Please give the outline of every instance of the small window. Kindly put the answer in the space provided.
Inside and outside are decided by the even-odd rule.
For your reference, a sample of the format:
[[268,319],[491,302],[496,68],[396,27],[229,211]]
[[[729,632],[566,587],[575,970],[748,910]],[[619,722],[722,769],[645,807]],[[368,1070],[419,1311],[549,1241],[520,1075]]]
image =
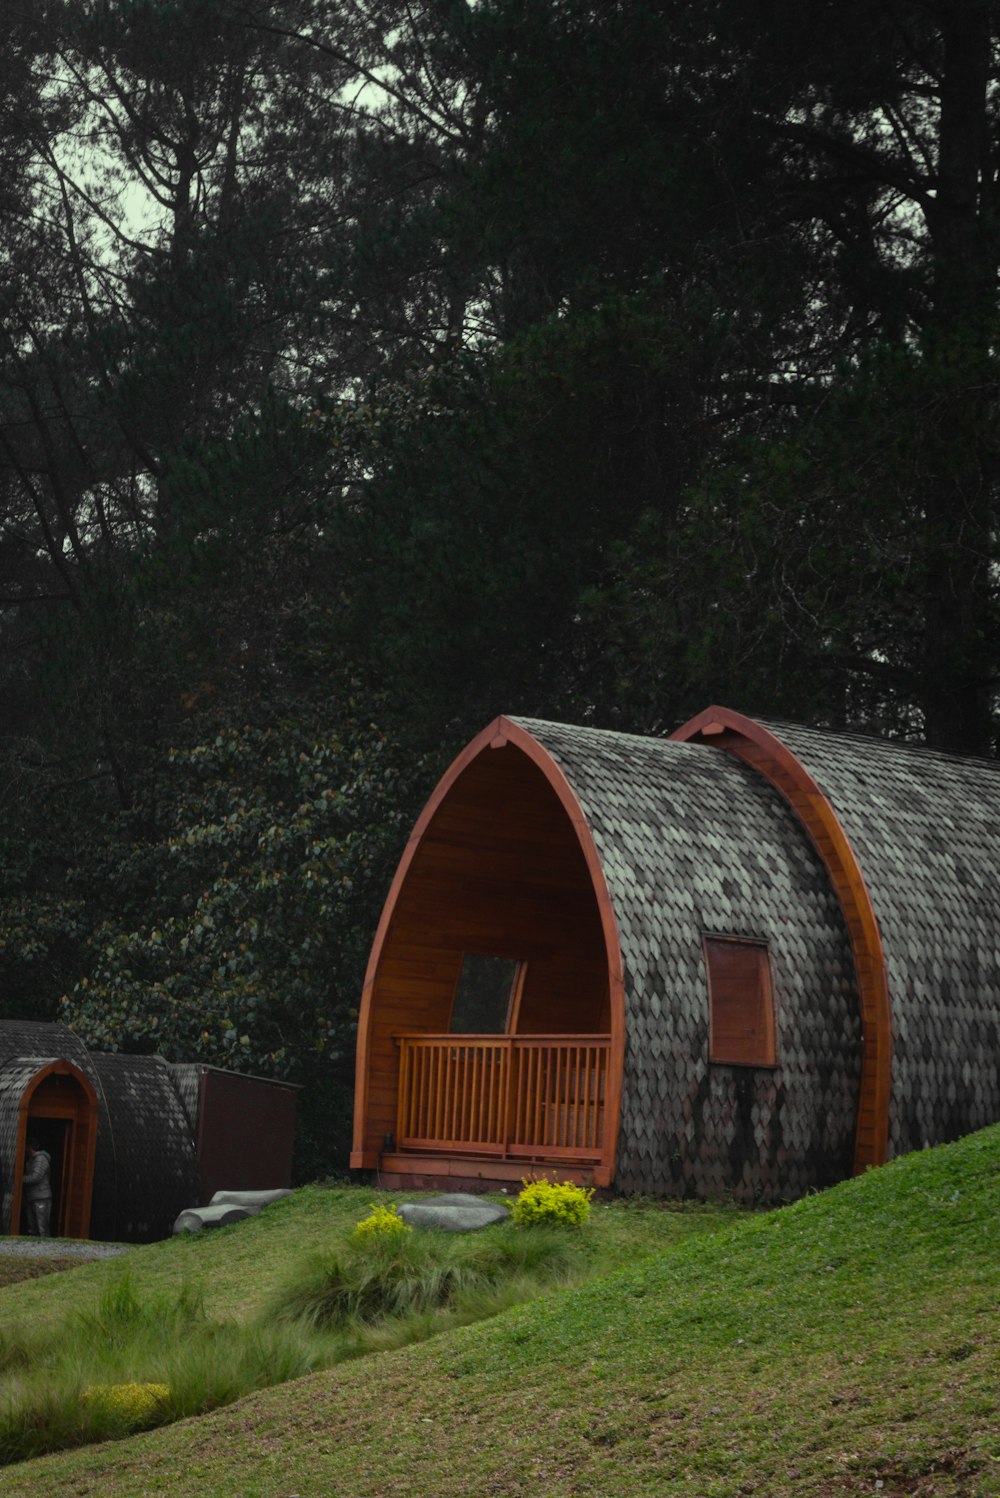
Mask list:
[[765,943],[713,936],[704,938],[710,1005],[710,1025],[709,1060],[714,1063],[765,1067],[776,1065],[774,1012],[768,953]]
[[454,1034],[504,1034],[507,1029],[513,1000],[520,983],[523,964],[517,959],[477,954],[464,954],[453,1005],[450,1030]]

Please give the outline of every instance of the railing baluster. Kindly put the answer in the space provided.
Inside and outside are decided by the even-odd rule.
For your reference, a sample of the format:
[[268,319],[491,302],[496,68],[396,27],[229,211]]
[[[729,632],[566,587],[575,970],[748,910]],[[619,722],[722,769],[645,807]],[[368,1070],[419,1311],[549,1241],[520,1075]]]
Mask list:
[[556,1058],[556,1065],[553,1113],[554,1126],[553,1135],[550,1141],[557,1148],[561,1143],[560,1128],[563,1105],[563,1089],[564,1085],[563,1072],[563,1047],[558,1044],[555,1048]]
[[438,1049],[440,1068],[438,1090],[438,1104],[439,1116],[436,1122],[436,1137],[448,1139],[447,1117],[450,1093],[450,1083],[452,1068],[451,1047],[445,1044],[439,1044]]
[[480,1051],[478,1046],[470,1047],[471,1057],[471,1088],[468,1139],[470,1143],[476,1142],[476,1124],[478,1108],[480,1085]]
[[426,1057],[426,1051],[410,1043],[410,1059],[411,1089],[408,1132],[419,1137],[422,1100],[424,1094],[423,1073]]
[[489,1082],[487,1089],[487,1109],[486,1142],[491,1143],[495,1141],[495,1126],[497,1083],[497,1052],[494,1046],[490,1045],[486,1047],[488,1054]]
[[480,1046],[482,1061],[482,1085],[480,1093],[480,1099],[479,1114],[477,1122],[477,1141],[485,1143],[487,1140],[487,1124],[489,1104],[489,1087],[490,1083],[489,1066],[489,1053],[486,1045]]
[[444,1051],[439,1041],[433,1048],[432,1052],[434,1059],[432,1130],[431,1137],[437,1138],[441,1137],[441,1113],[443,1088],[442,1083],[442,1077],[444,1058]]
[[451,1119],[448,1126],[448,1138],[461,1138],[461,1081],[466,1070],[463,1060],[465,1046],[454,1046],[451,1053],[452,1059],[452,1106]]
[[567,1124],[566,1143],[571,1147],[578,1148],[578,1120],[580,1085],[581,1050],[579,1046],[568,1048],[568,1067],[571,1078],[571,1094],[567,1112]]
[[412,1074],[410,1106],[407,1133],[411,1137],[419,1137],[420,1132],[419,1127],[420,1112],[424,1090],[422,1076],[424,1059],[426,1055],[425,1049],[407,1042],[411,1049],[410,1065]]
[[544,1057],[542,1048],[538,1047],[536,1052],[535,1077],[535,1084],[533,1089],[534,1105],[530,1136],[525,1142],[531,1145],[539,1145],[541,1141],[541,1128],[543,1101],[543,1091],[547,1081],[547,1072],[543,1066]]
[[486,1047],[488,1054],[488,1067],[489,1083],[487,1089],[486,1143],[495,1143],[496,1130],[495,1125],[497,1094],[497,1049],[491,1044]]
[[459,1096],[456,1137],[459,1141],[466,1142],[468,1135],[466,1116],[468,1093],[470,1054],[470,1046],[466,1043],[462,1048],[462,1058],[461,1081]]
[[441,1121],[440,1132],[442,1138],[450,1138],[448,1127],[448,1115],[451,1096],[451,1089],[454,1073],[454,1064],[453,1047],[449,1045],[443,1045],[441,1049],[442,1067],[443,1072],[441,1090]]
[[477,1137],[480,1142],[486,1145],[489,1141],[489,1120],[490,1114],[492,1078],[491,1074],[492,1064],[492,1055],[490,1047],[485,1043],[481,1046],[483,1075],[483,1084],[481,1093],[480,1116]]
[[511,1087],[513,1098],[513,1114],[509,1121],[507,1136],[505,1140],[505,1151],[512,1139],[519,1140],[521,1133],[522,1117],[525,1051],[512,1040],[510,1050],[510,1063],[513,1069]]
[[492,1094],[493,1114],[491,1137],[491,1142],[495,1144],[502,1144],[503,1114],[503,1084],[505,1075],[504,1058],[504,1045],[493,1046],[494,1085]]
[[407,1087],[405,1111],[401,1115],[403,1126],[399,1133],[401,1137],[414,1133],[414,1111],[418,1101],[419,1094],[417,1090],[418,1084],[417,1067],[421,1052],[408,1041],[404,1041],[401,1065],[405,1065],[407,1080]]
[[425,1138],[431,1137],[433,1133],[433,1107],[435,1095],[435,1077],[437,1061],[437,1050],[435,1046],[430,1046],[426,1052],[424,1082],[424,1094],[421,1123],[421,1136]]

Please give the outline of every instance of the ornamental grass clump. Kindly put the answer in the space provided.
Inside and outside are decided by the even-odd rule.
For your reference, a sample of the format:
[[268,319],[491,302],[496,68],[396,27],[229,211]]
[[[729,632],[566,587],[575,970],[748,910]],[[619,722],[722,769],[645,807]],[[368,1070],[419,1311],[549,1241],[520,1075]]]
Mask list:
[[443,1309],[469,1319],[492,1314],[513,1299],[527,1299],[555,1280],[570,1278],[578,1267],[578,1258],[562,1233],[519,1234],[506,1224],[474,1234],[451,1234],[432,1230],[355,1233],[342,1249],[301,1262],[266,1310],[267,1320],[349,1332],[384,1324],[395,1318],[421,1317]]
[[362,1246],[397,1242],[405,1235],[412,1232],[412,1228],[398,1213],[394,1206],[383,1207],[371,1205],[369,1216],[358,1223],[352,1235],[353,1242]]
[[512,1207],[513,1221],[522,1226],[546,1225],[553,1226],[581,1227],[590,1214],[593,1188],[585,1189],[568,1182],[550,1182],[544,1179],[533,1181],[523,1181],[523,1188]]

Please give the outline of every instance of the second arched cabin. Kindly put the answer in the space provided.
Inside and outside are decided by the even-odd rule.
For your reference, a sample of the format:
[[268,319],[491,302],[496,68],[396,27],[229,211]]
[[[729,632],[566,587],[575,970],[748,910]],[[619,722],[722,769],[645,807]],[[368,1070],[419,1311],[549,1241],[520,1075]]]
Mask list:
[[759,723],[713,707],[665,741],[524,719],[499,718],[472,742],[445,774],[414,829],[387,900],[369,963],[360,1017],[353,1166],[379,1170],[387,1184],[501,1183],[544,1171],[629,1191],[774,1200],[796,1196],[908,1150],[954,1137],[1000,1118],[1000,911],[995,872],[1000,843],[1000,767],[869,739]]
[[161,1057],[91,1052],[69,1027],[56,1023],[0,1019],[0,1235],[22,1232],[22,1190],[27,1146],[34,1139],[50,1157],[50,1183],[53,1195],[51,1230],[54,1237],[144,1242],[168,1236],[175,1219],[186,1207],[207,1204],[217,1189],[263,1189],[290,1186],[296,1089],[292,1084],[225,1071],[198,1063],[172,1065]]

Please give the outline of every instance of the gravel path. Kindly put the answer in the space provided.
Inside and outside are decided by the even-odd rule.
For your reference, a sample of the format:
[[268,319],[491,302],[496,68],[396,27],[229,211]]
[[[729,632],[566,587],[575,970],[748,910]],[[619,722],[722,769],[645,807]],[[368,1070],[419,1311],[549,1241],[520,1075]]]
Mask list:
[[0,1238],[0,1256],[45,1258],[74,1257],[89,1259],[110,1258],[128,1252],[132,1245],[116,1244],[102,1244],[69,1240],[17,1238]]

